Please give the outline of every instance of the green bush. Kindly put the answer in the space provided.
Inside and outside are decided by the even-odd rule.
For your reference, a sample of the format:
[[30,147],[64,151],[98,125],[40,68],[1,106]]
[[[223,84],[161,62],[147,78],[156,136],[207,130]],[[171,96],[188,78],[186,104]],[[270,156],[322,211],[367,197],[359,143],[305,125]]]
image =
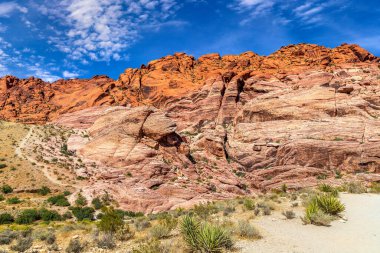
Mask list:
[[1,189],[1,190],[4,194],[8,194],[13,192],[13,188],[11,186],[7,185],[3,185]]
[[62,220],[62,216],[56,211],[52,210],[42,209],[40,210],[39,211],[39,215],[40,213],[41,220],[46,221],[58,221]]
[[258,239],[262,238],[262,237],[257,229],[250,224],[249,221],[242,221],[242,220],[238,222],[238,227],[237,232],[238,230],[238,235],[243,238],[252,239]]
[[87,205],[87,201],[85,197],[80,193],[79,193],[76,200],[75,199],[75,204],[78,206],[82,207]]
[[59,206],[63,207],[70,206],[70,202],[69,204],[67,197],[66,199],[66,196],[62,195],[55,195],[57,196],[53,196],[49,198],[48,198],[47,202],[51,203],[52,205]]
[[72,207],[71,210],[73,214],[77,219],[79,221],[81,221],[85,219],[92,220],[94,219],[94,214],[95,210],[93,208],[89,207]]
[[23,210],[17,217],[15,221],[18,224],[30,224],[36,221],[41,219],[40,213],[35,209],[25,209],[27,210]]
[[244,200],[243,205],[246,210],[254,210],[255,208],[255,203],[252,199],[248,198],[247,198],[245,199]]
[[22,202],[18,197],[11,197],[13,198],[8,198],[6,202],[8,203],[6,204],[18,204]]
[[229,233],[225,230],[220,227],[208,224],[208,223],[201,224],[191,216],[185,216],[182,221],[181,226],[181,233],[184,240],[188,246],[192,251],[209,252],[211,253],[216,252],[222,252],[222,250],[232,248],[233,244],[232,240]]
[[98,224],[99,229],[104,232],[113,234],[114,233],[118,232],[119,230],[123,228],[124,224],[123,218],[111,207],[107,208],[103,208],[103,213],[104,213],[99,223]]
[[0,216],[0,225],[6,224],[10,224],[14,222],[14,218],[11,214],[7,213],[1,213]]
[[5,199],[5,198],[1,193],[0,195],[0,201],[4,201]]
[[8,166],[6,164],[0,163],[0,169],[6,168]]
[[93,207],[97,210],[101,209],[103,206],[103,204],[101,200],[99,200],[101,199],[97,197],[93,199],[92,202]]
[[44,209],[36,210],[38,209],[26,209],[21,212],[17,217],[15,221],[18,224],[30,224],[37,221],[41,220],[46,221],[58,221],[62,220],[62,218],[60,214],[56,211],[55,211]]
[[203,219],[207,219],[209,216],[218,212],[218,208],[212,203],[205,203],[207,204],[203,204],[195,205],[193,209],[193,212],[199,216],[199,217]]
[[39,194],[43,196],[45,196],[49,194],[50,192],[51,194],[51,192],[50,188],[49,188],[45,186],[41,187],[38,191],[38,195]]

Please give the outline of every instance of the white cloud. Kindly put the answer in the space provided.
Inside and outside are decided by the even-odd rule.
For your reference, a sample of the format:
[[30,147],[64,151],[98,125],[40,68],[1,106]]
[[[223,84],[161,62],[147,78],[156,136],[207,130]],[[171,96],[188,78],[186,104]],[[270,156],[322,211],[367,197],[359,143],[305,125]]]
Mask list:
[[148,26],[154,27],[157,29],[165,25],[170,25],[177,26],[182,23],[178,22],[170,23],[169,17],[173,15],[178,8],[178,3],[174,0],[83,0],[79,1],[75,0],[46,0],[45,5],[41,8],[41,12],[55,20],[59,20],[61,33],[57,33],[49,38],[49,42],[54,45],[61,51],[68,54],[71,59],[83,61],[91,60],[94,61],[100,61],[119,60],[126,59],[125,50],[139,39],[144,28]]
[[259,17],[266,15],[272,15],[274,20],[273,24],[279,24],[286,25],[293,21],[297,21],[297,24],[307,26],[321,24],[326,21],[326,15],[332,10],[336,10],[336,6],[341,6],[343,0],[329,0],[325,1],[317,0],[309,0],[305,1],[297,0],[288,1],[274,0],[236,0],[228,6],[242,15],[242,20],[240,23],[243,25]]
[[66,78],[70,79],[75,78],[76,78],[80,75],[77,73],[70,72],[68,71],[64,71],[63,73],[63,77]]
[[11,1],[12,2],[6,2],[0,3],[0,17],[8,17],[14,12],[18,11],[23,13],[27,13],[28,11],[28,9],[20,5],[15,2]]

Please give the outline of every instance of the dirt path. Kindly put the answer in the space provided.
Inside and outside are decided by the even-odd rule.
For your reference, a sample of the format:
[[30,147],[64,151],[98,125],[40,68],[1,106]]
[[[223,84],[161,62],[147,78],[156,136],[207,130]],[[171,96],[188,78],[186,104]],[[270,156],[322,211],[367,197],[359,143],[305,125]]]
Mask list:
[[[31,163],[35,163],[36,164],[36,168],[38,168],[51,183],[61,186],[65,187],[66,186],[70,186],[67,184],[65,184],[56,179],[55,177],[51,176],[47,168],[45,168],[45,164],[39,162],[33,158],[24,153],[23,150],[32,136],[33,131],[35,128],[35,126],[31,126],[28,133],[27,134],[22,140],[18,146],[15,150],[15,154],[21,158],[27,160]],[[76,188],[74,187],[76,186],[69,185],[72,187]]]
[[[263,232],[264,239],[253,242],[239,242],[238,245],[244,253],[256,252],[269,253],[273,252],[278,253],[292,253],[358,253],[376,253],[380,252],[380,195],[370,194],[362,194],[358,195],[350,194],[341,194],[341,200],[346,206],[346,211],[344,215],[348,218],[348,222],[338,221],[334,221],[331,227],[321,227],[310,225],[303,225],[299,218],[291,220],[284,220],[281,214],[265,217],[255,223]],[[303,213],[298,213],[299,217]]]

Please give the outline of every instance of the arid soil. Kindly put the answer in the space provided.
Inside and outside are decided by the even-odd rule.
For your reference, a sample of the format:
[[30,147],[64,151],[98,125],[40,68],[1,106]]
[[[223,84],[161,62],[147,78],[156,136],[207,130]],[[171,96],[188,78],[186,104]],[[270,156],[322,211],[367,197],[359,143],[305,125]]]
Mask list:
[[[347,221],[339,220],[334,221],[330,227],[308,226],[303,225],[301,220],[297,219],[291,220],[285,220],[279,214],[269,217],[265,216],[254,224],[261,229],[264,239],[253,242],[240,242],[241,252],[258,252],[262,253],[266,252],[289,253],[325,253],[342,252],[346,253],[373,252],[377,252],[380,247],[380,215],[378,211],[380,204],[380,195],[372,194],[341,194],[341,200],[347,206],[344,215]],[[301,212],[297,215],[303,215]]]

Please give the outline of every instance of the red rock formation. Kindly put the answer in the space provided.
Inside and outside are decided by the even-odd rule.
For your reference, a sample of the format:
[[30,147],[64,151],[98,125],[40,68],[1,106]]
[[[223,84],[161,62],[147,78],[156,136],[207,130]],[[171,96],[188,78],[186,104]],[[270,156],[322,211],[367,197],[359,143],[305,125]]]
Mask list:
[[251,76],[268,80],[272,77],[280,78],[292,74],[298,74],[310,69],[319,70],[339,69],[343,64],[358,65],[379,61],[373,55],[356,45],[344,45],[331,49],[320,46],[307,44],[286,46],[266,58],[250,52],[239,55],[229,55],[221,57],[217,54],[209,54],[196,59],[183,53],[178,53],[172,56],[167,56],[149,63],[139,69],[127,69],[116,82],[105,76],[97,76],[87,80],[60,80],[53,83],[44,82],[39,79],[31,78],[22,80],[9,76],[0,79],[0,119],[20,121],[28,123],[42,123],[52,120],[65,113],[72,112],[98,105],[151,105],[161,108],[166,107],[169,102],[182,97],[192,92],[201,90],[205,83],[213,78],[218,78],[227,83],[234,77],[246,79]]
[[[356,45],[345,45],[332,49],[315,45],[301,44],[284,47],[266,58],[250,52],[235,56],[204,55],[197,60],[185,54],[177,54],[153,61],[139,69],[127,69],[116,82],[104,76],[88,80],[60,81],[50,84],[37,79],[19,80],[13,77],[2,78],[0,87],[1,105],[0,116],[5,119],[41,123],[55,119],[56,124],[87,131],[90,139],[76,135],[69,139],[68,145],[82,160],[98,164],[97,169],[87,167],[85,173],[90,182],[83,190],[89,197],[101,189],[111,192],[122,208],[145,211],[156,211],[191,205],[199,201],[218,198],[224,198],[279,187],[285,182],[291,189],[318,184],[318,178],[334,178],[335,173],[350,174],[364,172],[374,176],[380,174],[380,74],[379,59]],[[365,176],[366,180],[375,180],[380,177]]]

